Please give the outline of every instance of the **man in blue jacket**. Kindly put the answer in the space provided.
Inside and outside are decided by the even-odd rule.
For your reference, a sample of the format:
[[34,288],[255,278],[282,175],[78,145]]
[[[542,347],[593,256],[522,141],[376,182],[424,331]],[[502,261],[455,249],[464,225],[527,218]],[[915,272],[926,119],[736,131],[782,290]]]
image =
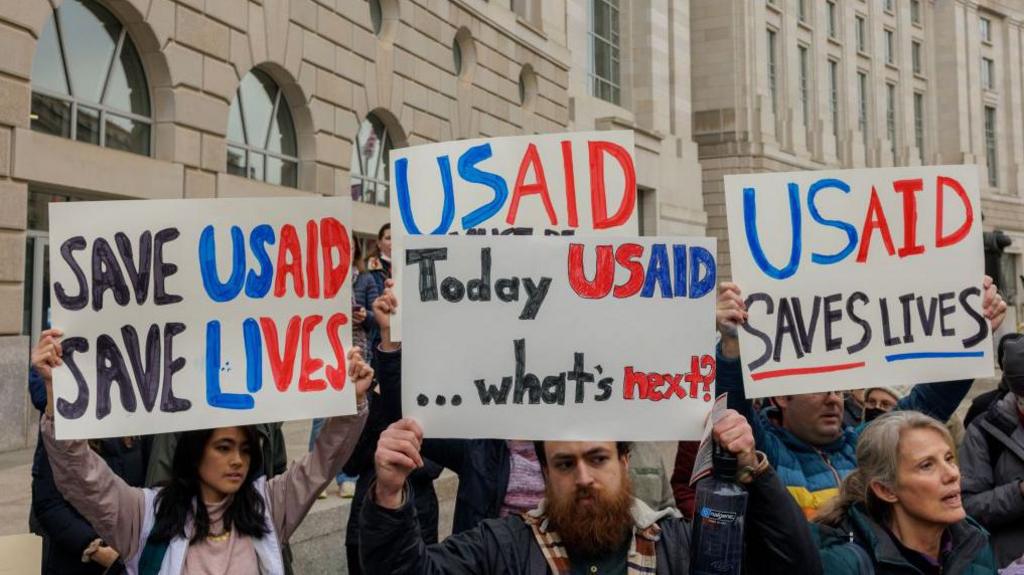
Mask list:
[[[728,392],[729,406],[746,416],[753,428],[756,444],[768,457],[787,489],[808,518],[813,517],[819,507],[838,493],[840,482],[857,467],[855,451],[861,427],[846,427],[843,423],[843,395],[839,392],[826,392],[774,397],[781,414],[781,425],[772,423],[764,411],[756,411],[744,395],[737,328],[747,319],[746,305],[736,284],[724,281],[719,288],[716,318],[721,340],[718,347],[716,392]],[[953,382],[920,384],[898,403],[896,409],[920,411],[941,421],[949,420],[974,382],[966,380]],[[983,312],[994,332],[1005,317],[1006,304],[998,294],[990,277],[986,276],[984,282]]]

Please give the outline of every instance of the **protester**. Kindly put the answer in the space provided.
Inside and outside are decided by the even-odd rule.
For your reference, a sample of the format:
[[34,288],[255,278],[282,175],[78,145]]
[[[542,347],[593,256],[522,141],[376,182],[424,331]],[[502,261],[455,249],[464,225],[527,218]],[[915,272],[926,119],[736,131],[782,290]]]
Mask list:
[[997,363],[1004,374],[998,384],[996,389],[980,394],[973,400],[964,418],[964,425],[968,427],[976,417],[985,413],[992,404],[996,403],[1001,399],[1009,392],[1009,388],[1005,378],[1004,351],[1007,345],[1011,342],[1024,337],[1024,334],[1018,333],[1010,333],[1002,336],[999,341],[997,348]]
[[[459,476],[459,482],[452,529],[454,534],[473,528],[484,519],[499,518],[531,510],[542,500],[544,492],[542,470],[532,442],[526,441],[486,439],[431,439],[425,443],[423,452],[427,459],[453,471]],[[641,468],[629,467],[634,484],[652,485],[644,489],[645,503],[652,505],[670,504],[664,467],[645,463],[653,458],[642,457]],[[401,356],[380,353],[379,385],[384,400],[400,407],[401,373]],[[375,305],[382,336],[380,349],[400,350],[400,345],[390,342],[390,320],[387,316],[395,312],[399,304],[392,290],[394,280],[388,280],[384,293]],[[392,410],[393,421],[399,419]],[[385,361],[392,363],[385,369]]]
[[[30,523],[33,532],[43,538],[42,575],[113,575],[124,572],[124,566],[116,549],[105,544],[90,524],[61,495],[55,484],[42,439],[40,434],[35,450],[32,468]],[[148,438],[124,437],[89,441],[90,447],[100,455],[111,469],[129,485],[140,487],[145,477],[149,443]],[[46,383],[33,366],[29,371],[29,389],[33,404],[42,416],[47,404]]]
[[[359,516],[362,505],[375,477],[373,460],[380,434],[392,423],[402,418],[401,383],[401,346],[391,340],[390,331],[391,299],[379,298],[372,305],[372,312],[380,318],[381,340],[375,351],[374,364],[377,383],[372,392],[367,394],[369,415],[357,446],[344,468],[345,472],[358,477],[346,528],[345,543],[348,575],[359,575],[363,573],[359,559]],[[427,544],[436,543],[438,539],[439,507],[433,481],[442,473],[442,467],[424,457],[424,466],[414,471],[409,478],[422,539]]]
[[353,307],[352,328],[352,344],[364,350],[365,358],[367,362],[372,364],[373,349],[370,345],[370,333],[376,326],[372,310],[372,303],[380,294],[377,283],[372,274],[368,273],[366,267],[366,260],[363,255],[360,242],[353,242],[352,277],[352,303]]
[[357,304],[365,307],[368,311],[367,317],[363,324],[367,331],[367,340],[369,344],[369,349],[375,350],[380,342],[380,333],[376,318],[372,312],[372,304],[384,291],[386,281],[391,278],[392,274],[391,258],[392,250],[390,223],[386,223],[379,230],[373,253],[366,258],[365,271],[361,272],[360,276],[366,279],[359,279],[359,286],[353,285],[354,294]]
[[[537,441],[536,453],[543,471],[544,497],[538,507],[525,514],[490,519],[439,544],[427,546],[419,538],[414,508],[409,501],[408,474],[421,465],[422,430],[414,420],[404,419],[391,425],[381,436],[376,455],[377,480],[361,513],[362,561],[368,573],[483,573],[494,574],[641,573],[688,573],[690,560],[696,550],[690,548],[690,528],[673,507],[656,511],[633,497],[628,471],[629,443]],[[763,454],[755,454],[751,428],[742,416],[730,410],[714,425],[714,438],[737,458],[740,466],[748,471],[740,481],[750,491],[745,520],[746,572],[791,574],[797,569],[806,574],[821,573],[820,559],[799,509],[789,499]]]
[[62,364],[60,330],[46,330],[33,355],[35,366],[47,383],[47,407],[40,426],[57,487],[68,501],[93,525],[104,542],[118,551],[131,571],[148,574],[209,573],[278,575],[284,572],[280,546],[287,541],[311,507],[318,493],[334,476],[351,453],[367,416],[365,395],[374,374],[356,349],[348,353],[348,375],[357,395],[358,415],[331,418],[318,438],[314,450],[281,475],[268,480],[261,474],[262,464],[256,431],[250,425],[183,432],[176,447],[170,482],[160,489],[134,489],[114,474],[85,441],[60,441],[54,438],[51,369]]
[[863,415],[865,399],[865,389],[847,390],[844,402],[844,409],[843,422],[844,426],[858,426],[863,420]]
[[[774,397],[781,413],[781,425],[773,424],[764,412],[753,411],[745,396],[742,378],[737,327],[746,320],[746,312],[739,286],[727,281],[720,285],[717,312],[717,326],[722,335],[717,354],[717,393],[728,393],[729,406],[746,416],[751,423],[758,447],[766,453],[793,497],[808,516],[812,517],[820,506],[836,495],[841,480],[858,466],[855,451],[861,428],[843,427],[843,400],[841,392],[826,392]],[[918,385],[896,405],[896,409],[918,411],[945,422],[952,415],[972,385],[972,380]],[[1006,306],[991,279],[985,276],[982,310],[994,332],[1005,318]]]
[[878,417],[895,409],[903,394],[897,389],[890,387],[875,387],[867,389],[864,395],[864,401],[863,422],[870,422]]
[[391,258],[392,254],[391,223],[384,223],[378,231],[374,254],[368,257],[366,266],[367,270],[376,281],[378,289],[378,293],[383,293],[385,286],[385,280],[392,278],[392,263]]
[[1003,359],[1003,379],[1009,387],[1010,392],[997,402],[991,405],[985,413],[975,419],[967,431],[961,455],[964,507],[971,516],[979,521],[991,534],[997,562],[1001,566],[1006,566],[1024,553],[1024,339],[1016,338],[1007,342]]
[[700,444],[700,441],[680,441],[677,446],[677,450],[673,473],[671,479],[671,485],[676,506],[682,515],[689,520],[693,518],[695,502],[696,490],[690,485],[690,481]]
[[914,411],[896,411],[877,418],[861,434],[856,453],[859,466],[844,478],[839,495],[823,506],[814,521],[823,564],[828,575],[904,574],[927,575],[970,575],[995,574],[996,568],[986,532],[966,514],[961,503],[960,478],[953,441],[946,428],[937,420]]

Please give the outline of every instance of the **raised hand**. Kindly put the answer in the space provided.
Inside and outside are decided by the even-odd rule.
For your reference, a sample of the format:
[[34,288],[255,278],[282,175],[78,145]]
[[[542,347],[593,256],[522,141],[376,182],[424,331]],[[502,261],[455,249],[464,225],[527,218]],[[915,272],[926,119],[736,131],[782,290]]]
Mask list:
[[983,297],[983,314],[989,321],[991,331],[994,332],[999,328],[1005,317],[1007,309],[1007,304],[999,294],[992,277],[985,275],[983,285],[985,290]]
[[359,347],[354,347],[348,351],[347,359],[348,372],[348,377],[355,385],[356,390],[357,404],[361,404],[364,400],[366,392],[368,391],[373,380],[374,370],[363,360],[362,351]]
[[420,454],[423,432],[418,423],[412,419],[406,418],[393,423],[380,435],[375,456],[376,479],[375,488],[375,498],[377,503],[385,508],[396,509],[402,505],[402,499],[405,482],[410,473],[424,464]]
[[391,341],[390,334],[390,325],[391,315],[396,313],[399,304],[398,299],[393,290],[394,286],[394,279],[387,279],[385,282],[385,289],[382,295],[375,299],[372,305],[375,320],[380,330],[381,340],[381,348],[385,351],[393,351],[398,348],[398,344]]

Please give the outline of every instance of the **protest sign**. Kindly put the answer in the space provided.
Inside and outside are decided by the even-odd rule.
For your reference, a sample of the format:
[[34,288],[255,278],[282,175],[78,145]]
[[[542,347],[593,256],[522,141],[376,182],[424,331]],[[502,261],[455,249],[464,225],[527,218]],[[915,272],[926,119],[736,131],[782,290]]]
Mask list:
[[410,236],[406,247],[405,288],[406,337],[403,347],[403,413],[420,421],[428,437],[593,440],[674,440],[699,438],[714,395],[714,309],[716,268],[713,238],[579,238]]
[[34,534],[26,533],[13,535],[0,536],[0,555],[4,557],[4,561],[0,562],[0,575],[22,575],[30,573],[40,573],[42,565],[42,538]]
[[977,168],[973,166],[939,166],[726,176],[725,182],[732,274],[746,301],[750,318],[739,334],[746,394],[752,397],[908,384],[990,376],[994,373],[989,326],[982,314],[984,264]]
[[[636,171],[633,159],[634,136],[632,131],[603,131],[507,137],[456,141],[393,150],[390,157],[393,188],[391,215],[394,261],[402,262],[406,236],[459,234],[474,235],[638,235]],[[401,340],[401,318],[401,314],[393,319],[393,338]],[[397,289],[401,286],[402,266],[393,266]]]
[[167,200],[50,204],[50,270],[54,326],[64,331],[62,367],[53,371],[57,438],[86,438],[143,434],[354,413],[355,395],[347,380],[345,355],[350,341],[349,313],[351,308],[349,216],[350,200],[338,198],[285,198],[273,199]]

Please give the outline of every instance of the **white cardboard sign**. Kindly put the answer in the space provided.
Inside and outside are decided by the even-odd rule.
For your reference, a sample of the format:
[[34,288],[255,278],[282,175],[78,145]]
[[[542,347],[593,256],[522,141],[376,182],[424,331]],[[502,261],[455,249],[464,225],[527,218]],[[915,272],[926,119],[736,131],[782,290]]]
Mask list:
[[408,238],[404,262],[406,337],[403,343],[403,413],[419,420],[428,437],[493,438],[547,440],[664,440],[699,439],[714,396],[714,359],[715,241],[708,238],[574,238],[421,236]]
[[349,313],[351,308],[349,215],[351,200],[339,198],[168,200],[50,204],[50,274],[54,326],[64,330],[64,366],[53,372],[57,438],[87,438],[144,434],[347,414],[355,412],[355,394],[347,379],[345,357],[350,341]]
[[[406,236],[462,234],[469,235],[638,235],[636,174],[633,132],[627,130],[518,136],[456,141],[402,148],[391,152],[390,165],[392,183],[391,214],[394,262],[402,262]],[[402,340],[401,318],[400,314],[393,319],[392,338]],[[393,266],[397,289],[401,287],[402,266]]]
[[991,335],[982,311],[984,265],[980,199],[976,166],[931,166],[923,167],[844,170],[727,176],[725,182],[732,274],[748,305],[749,321],[739,334],[746,394],[753,397],[897,385],[992,376]]

